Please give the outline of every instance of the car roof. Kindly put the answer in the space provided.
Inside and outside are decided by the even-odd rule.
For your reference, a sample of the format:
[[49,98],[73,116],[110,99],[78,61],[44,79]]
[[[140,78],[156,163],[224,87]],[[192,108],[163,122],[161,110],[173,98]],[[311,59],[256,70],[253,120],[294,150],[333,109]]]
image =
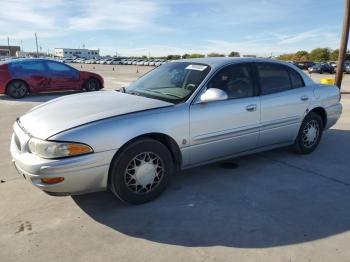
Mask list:
[[17,59],[10,59],[5,62],[5,63],[9,64],[10,63],[18,63],[22,62],[39,61],[54,61],[59,62],[53,59],[37,58],[19,58]]
[[241,57],[212,57],[208,58],[198,58],[188,59],[174,60],[174,62],[185,62],[200,63],[209,65],[210,67],[214,69],[227,65],[234,63],[249,62],[262,62],[277,63],[286,65],[290,65],[290,63],[284,62],[282,61],[265,58]]

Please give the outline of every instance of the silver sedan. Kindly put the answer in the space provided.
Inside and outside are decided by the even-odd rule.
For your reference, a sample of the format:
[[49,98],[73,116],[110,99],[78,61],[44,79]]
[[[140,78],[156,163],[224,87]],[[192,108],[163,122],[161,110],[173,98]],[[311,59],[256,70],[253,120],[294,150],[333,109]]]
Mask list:
[[147,202],[157,197],[166,187],[170,178],[176,171],[220,160],[290,145],[296,153],[305,154],[313,152],[319,144],[323,131],[335,124],[342,112],[339,89],[335,86],[317,84],[292,64],[265,59],[239,58],[204,58],[178,61],[167,63],[151,71],[127,87],[119,91],[104,91],[72,95],[55,99],[34,108],[16,120],[10,149],[15,167],[24,178],[43,191],[55,195],[76,194],[109,189],[122,200],[135,204]]

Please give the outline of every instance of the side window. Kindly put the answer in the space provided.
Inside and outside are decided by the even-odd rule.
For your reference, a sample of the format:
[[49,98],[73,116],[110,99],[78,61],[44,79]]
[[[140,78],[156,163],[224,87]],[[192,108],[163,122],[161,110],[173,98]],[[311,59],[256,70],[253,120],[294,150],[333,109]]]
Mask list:
[[208,85],[208,88],[214,88],[221,89],[227,93],[230,100],[231,99],[242,98],[254,96],[254,84],[249,64],[239,64],[235,65],[231,65],[226,67],[220,71],[215,75],[213,79],[211,79]]
[[38,61],[27,61],[29,62],[18,63],[18,66],[22,69],[32,71],[45,71],[45,67],[43,63]]
[[298,72],[293,69],[290,68],[289,70],[291,83],[292,84],[292,88],[297,88],[305,86],[304,82],[302,78]]
[[63,64],[52,62],[47,62],[47,65],[50,70],[62,72],[66,72],[71,71],[71,68]]
[[287,69],[285,66],[272,63],[257,63],[257,69],[260,80],[261,92],[262,96],[263,95],[271,94],[284,91],[291,89],[291,83]]

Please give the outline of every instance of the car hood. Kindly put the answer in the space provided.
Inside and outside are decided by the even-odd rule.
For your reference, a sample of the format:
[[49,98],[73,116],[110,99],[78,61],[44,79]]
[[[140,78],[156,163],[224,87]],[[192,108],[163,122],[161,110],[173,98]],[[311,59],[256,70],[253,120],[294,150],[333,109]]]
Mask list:
[[152,99],[139,96],[122,93],[115,91],[100,91],[95,92],[71,95],[55,99],[35,107],[19,119],[20,125],[33,136],[42,139],[46,139],[53,135],[68,129],[72,128],[95,121],[107,118],[144,110],[170,106],[173,104],[159,100]]

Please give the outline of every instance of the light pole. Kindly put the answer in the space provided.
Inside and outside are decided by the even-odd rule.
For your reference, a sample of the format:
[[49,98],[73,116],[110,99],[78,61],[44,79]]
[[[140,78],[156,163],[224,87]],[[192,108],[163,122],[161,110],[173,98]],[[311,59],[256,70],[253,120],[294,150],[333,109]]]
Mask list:
[[38,44],[37,35],[36,31],[35,33],[36,47],[37,59],[39,57]]
[[343,23],[343,27],[342,36],[340,44],[338,60],[337,67],[336,77],[335,82],[339,89],[341,88],[342,79],[343,73],[343,69],[347,48],[349,33],[350,13],[350,0],[345,0],[345,10]]

